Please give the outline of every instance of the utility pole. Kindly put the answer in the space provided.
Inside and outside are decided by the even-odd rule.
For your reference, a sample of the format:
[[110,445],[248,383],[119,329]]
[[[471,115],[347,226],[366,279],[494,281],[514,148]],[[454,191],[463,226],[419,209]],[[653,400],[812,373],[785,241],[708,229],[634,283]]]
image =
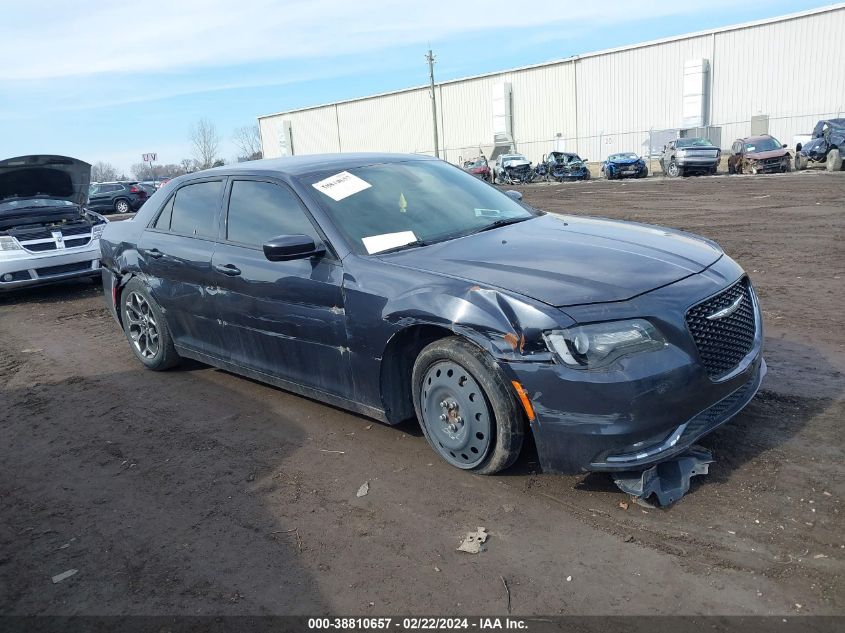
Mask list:
[[437,112],[433,67],[435,59],[435,56],[430,48],[425,58],[428,61],[430,76],[431,100],[432,106],[433,132],[434,136],[434,148],[435,156],[439,158],[439,140],[438,135]]

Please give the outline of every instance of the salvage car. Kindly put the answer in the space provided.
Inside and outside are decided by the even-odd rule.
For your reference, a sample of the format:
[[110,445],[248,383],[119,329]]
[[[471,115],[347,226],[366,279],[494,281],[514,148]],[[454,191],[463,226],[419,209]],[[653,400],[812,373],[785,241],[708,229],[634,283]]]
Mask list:
[[769,135],[760,135],[735,140],[731,148],[731,154],[728,159],[728,174],[750,174],[788,172],[792,167],[792,158],[785,144],[781,144],[777,139]]
[[100,254],[99,239],[107,223],[106,218],[84,208],[90,180],[91,166],[81,160],[57,155],[28,155],[0,161],[0,292],[28,286],[47,284],[74,278],[100,276],[99,258]]
[[809,162],[825,163],[827,171],[840,171],[843,167],[843,151],[845,151],[845,118],[818,121],[814,129],[810,140],[796,145],[794,164],[796,169],[804,169]]
[[664,174],[670,177],[678,177],[693,174],[716,175],[721,157],[721,151],[706,138],[679,138],[668,143],[664,148],[659,160],[660,165]]
[[493,182],[497,184],[521,184],[533,181],[535,174],[530,161],[524,156],[520,154],[512,153],[501,155],[497,158],[493,170]]
[[519,192],[501,192],[447,162],[419,155],[341,154],[284,157],[226,166],[179,177],[158,191],[131,222],[109,223],[101,241],[105,300],[139,362],[151,370],[166,370],[187,357],[392,424],[416,418],[433,450],[451,466],[484,474],[499,472],[517,460],[526,433],[531,433],[546,472],[627,471],[671,459],[738,413],[753,397],[766,370],[762,352],[763,333],[758,300],[747,274],[711,240],[671,229],[604,219],[547,214],[521,203]]
[[479,156],[472,160],[463,162],[463,169],[469,173],[483,180],[488,181],[492,181],[492,172],[485,156]]
[[563,182],[567,181],[590,180],[590,172],[585,160],[580,158],[577,154],[562,152],[551,152],[547,155],[544,155],[542,161],[535,170],[540,175],[549,181]]
[[648,168],[644,159],[632,152],[611,154],[601,165],[601,173],[608,179],[614,179],[634,177],[637,178],[645,178],[648,174]]

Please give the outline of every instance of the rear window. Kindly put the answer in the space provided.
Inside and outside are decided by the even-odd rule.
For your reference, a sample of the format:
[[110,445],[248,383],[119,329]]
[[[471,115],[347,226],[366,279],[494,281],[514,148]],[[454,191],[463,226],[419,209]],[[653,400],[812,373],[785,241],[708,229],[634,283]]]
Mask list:
[[201,237],[216,237],[217,229],[215,220],[217,209],[219,208],[222,191],[222,181],[212,181],[186,185],[177,191],[173,204],[170,228],[172,232]]

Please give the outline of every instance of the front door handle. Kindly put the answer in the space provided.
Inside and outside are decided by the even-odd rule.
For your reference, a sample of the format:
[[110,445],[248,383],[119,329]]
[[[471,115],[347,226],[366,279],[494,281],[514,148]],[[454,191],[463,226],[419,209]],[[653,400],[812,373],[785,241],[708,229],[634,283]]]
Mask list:
[[216,271],[228,276],[237,276],[241,274],[241,270],[232,264],[226,264],[224,265],[215,265],[214,268]]
[[144,253],[148,256],[156,259],[161,258],[164,254],[163,252],[156,248],[151,248],[153,249],[147,249]]

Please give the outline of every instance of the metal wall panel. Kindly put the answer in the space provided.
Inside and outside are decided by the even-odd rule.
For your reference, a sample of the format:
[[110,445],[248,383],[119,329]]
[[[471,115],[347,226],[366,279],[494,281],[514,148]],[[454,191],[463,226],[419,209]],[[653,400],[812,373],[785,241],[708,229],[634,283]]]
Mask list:
[[[535,161],[554,147],[564,147],[596,162],[617,151],[648,152],[650,131],[682,127],[684,62],[702,58],[710,62],[709,124],[721,127],[722,146],[729,146],[733,138],[749,134],[752,115],[769,114],[770,132],[791,146],[793,135],[810,131],[816,119],[845,115],[845,59],[834,49],[845,29],[845,8],[839,7],[799,16],[610,51],[537,66],[443,83],[437,86],[441,156],[453,162],[476,155],[482,147],[492,143],[492,90],[497,81],[512,83],[513,134],[517,149]],[[294,153],[349,151],[385,151],[434,153],[429,93],[427,87],[409,90],[260,118],[265,156],[273,156],[278,143],[272,121],[279,116],[292,122]]]

